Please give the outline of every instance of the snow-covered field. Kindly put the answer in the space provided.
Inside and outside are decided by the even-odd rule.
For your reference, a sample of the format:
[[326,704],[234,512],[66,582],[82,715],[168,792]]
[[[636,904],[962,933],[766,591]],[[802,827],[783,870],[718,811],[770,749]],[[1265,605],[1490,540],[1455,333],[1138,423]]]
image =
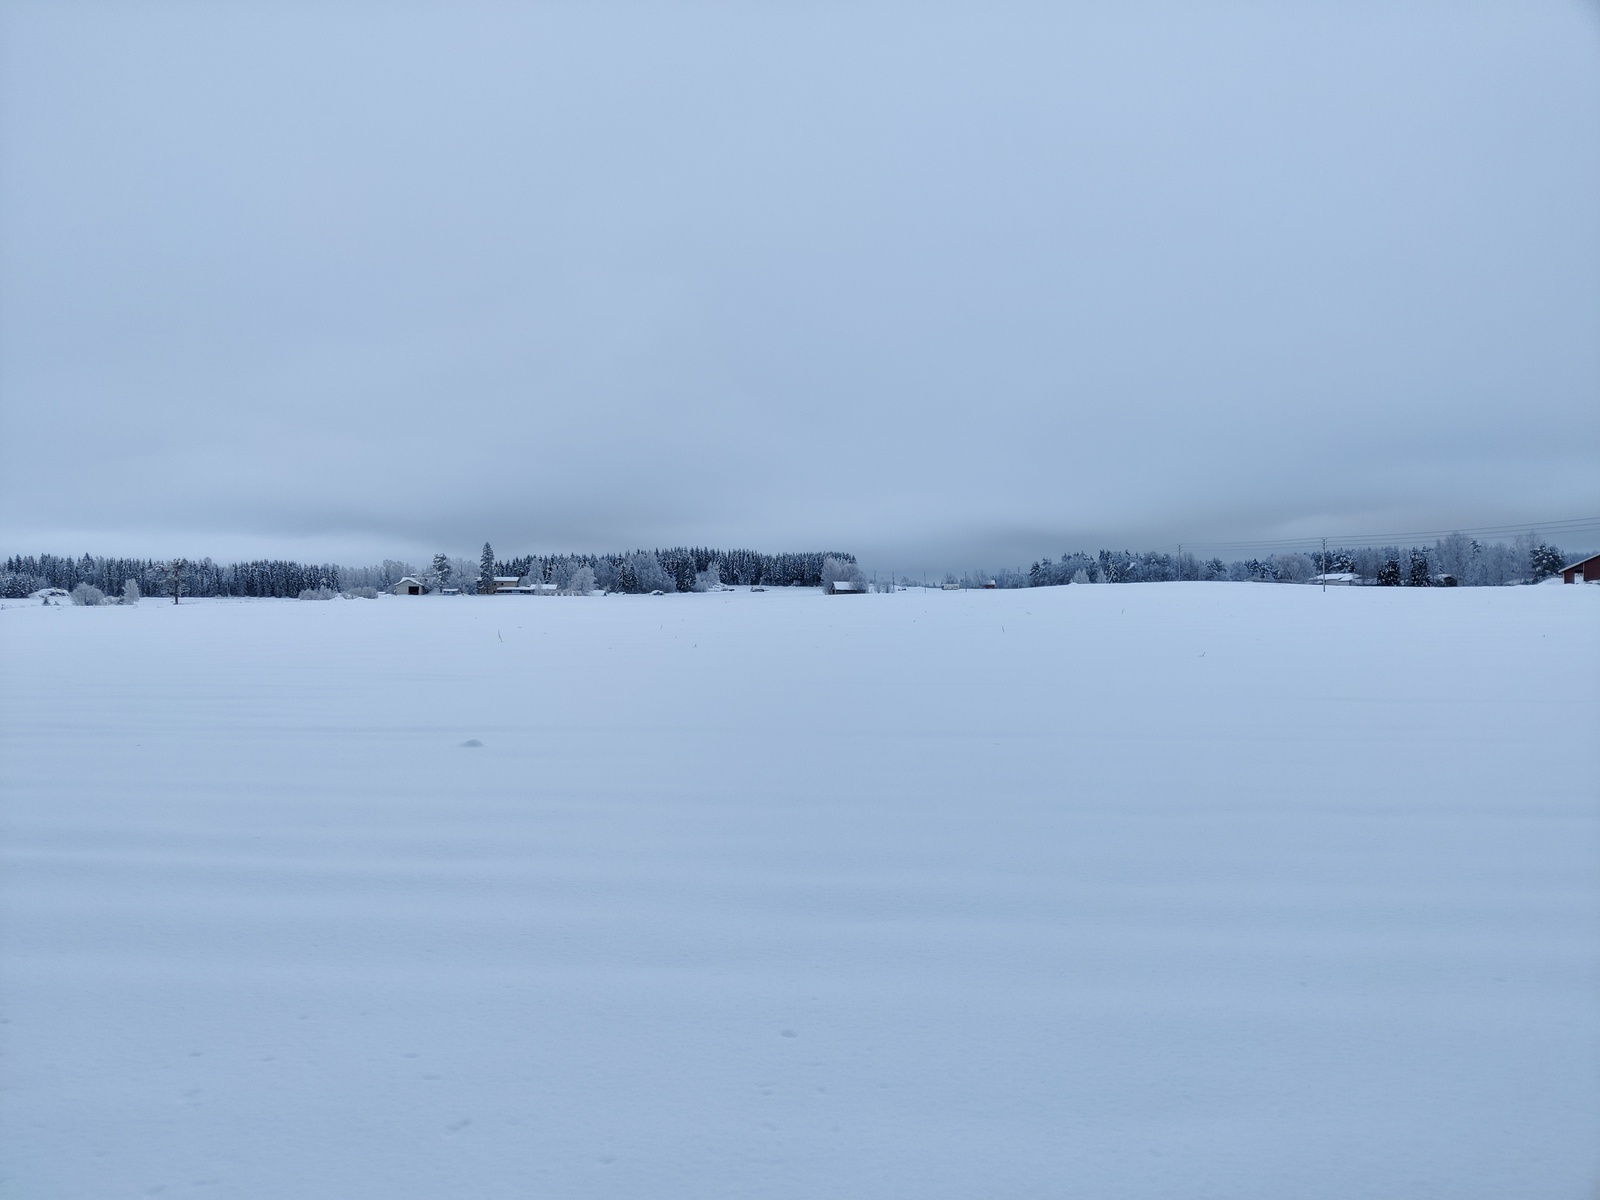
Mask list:
[[679,1198],[1593,1198],[1600,1175],[1600,588],[1365,589],[1169,584],[831,598],[791,591],[655,597],[218,601],[0,611],[4,801],[0,898],[0,1197]]

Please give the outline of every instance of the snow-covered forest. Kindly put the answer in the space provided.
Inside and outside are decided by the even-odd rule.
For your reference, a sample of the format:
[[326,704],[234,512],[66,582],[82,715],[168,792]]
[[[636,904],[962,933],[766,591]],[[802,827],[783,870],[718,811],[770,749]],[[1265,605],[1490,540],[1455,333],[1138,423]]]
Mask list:
[[1508,542],[1482,542],[1458,533],[1437,540],[1432,546],[1384,546],[1320,550],[1310,553],[1289,552],[1232,561],[1186,553],[1110,551],[1068,553],[1054,561],[1048,557],[1032,564],[1027,573],[1006,572],[990,577],[998,587],[1048,586],[1078,582],[1253,581],[1303,583],[1322,573],[1353,574],[1359,582],[1382,586],[1431,586],[1445,581],[1462,586],[1487,586],[1536,581],[1557,573],[1564,564],[1562,551],[1529,532]]
[[[11,556],[0,572],[0,598],[20,598],[46,586],[71,590],[82,583],[108,594],[121,594],[130,580],[145,595],[171,595],[174,571],[184,596],[290,597],[393,587],[404,576],[419,578],[431,588],[473,592],[494,576],[552,585],[562,593],[593,590],[628,593],[703,591],[717,584],[821,587],[829,558],[854,568],[857,557],[842,551],[767,554],[751,550],[686,547],[601,554],[526,555],[501,559],[486,545],[478,561],[439,553],[426,568],[395,559],[358,567],[267,559],[221,565],[208,558],[160,560],[92,556]],[[973,587],[1021,588],[1069,584],[1187,581],[1309,582],[1322,573],[1349,574],[1359,583],[1381,586],[1489,586],[1539,581],[1557,573],[1566,560],[1561,549],[1528,532],[1507,542],[1486,542],[1455,533],[1426,546],[1381,546],[1280,553],[1231,561],[1188,553],[1111,551],[1073,552],[1036,561],[1028,569],[944,575],[944,582]]]
[[161,560],[93,556],[11,556],[0,573],[0,598],[21,598],[49,586],[70,591],[82,583],[108,594],[121,594],[130,579],[144,595],[171,595],[175,573],[182,596],[290,597],[367,588],[388,589],[405,576],[414,576],[435,587],[474,591],[484,575],[512,576],[569,589],[580,571],[591,571],[586,589],[635,593],[703,590],[708,583],[821,586],[826,559],[855,564],[855,555],[839,551],[766,554],[748,549],[718,550],[699,546],[590,555],[545,555],[496,560],[486,544],[487,555],[477,561],[439,553],[425,569],[397,559],[364,568],[269,559],[220,565],[209,558]]

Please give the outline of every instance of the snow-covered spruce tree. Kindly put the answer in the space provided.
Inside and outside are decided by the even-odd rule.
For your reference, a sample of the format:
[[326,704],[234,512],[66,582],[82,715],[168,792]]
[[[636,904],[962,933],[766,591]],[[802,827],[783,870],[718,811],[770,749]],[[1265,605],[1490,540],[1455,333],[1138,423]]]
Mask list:
[[1529,552],[1530,574],[1535,582],[1539,581],[1559,573],[1565,564],[1560,550],[1539,540]]
[[140,588],[136,579],[130,578],[124,581],[122,603],[135,606],[141,598]]
[[50,586],[44,578],[37,575],[8,571],[0,578],[0,598],[13,599],[23,599],[44,588]]
[[1419,548],[1414,548],[1409,552],[1408,569],[1406,583],[1413,587],[1426,587],[1431,585],[1432,581],[1428,558],[1426,551]]
[[486,541],[483,546],[480,556],[478,579],[478,593],[483,594],[490,594],[494,591],[495,563],[494,556],[491,545]]
[[1376,581],[1379,586],[1401,586],[1401,566],[1398,556],[1391,555],[1384,560],[1377,570]]
[[186,559],[178,558],[161,564],[164,582],[170,589],[174,604],[178,604],[180,595],[183,589],[184,579],[184,573],[190,565]]
[[637,593],[639,588],[633,572],[631,558],[625,557],[617,564],[615,575],[614,590],[627,594]]

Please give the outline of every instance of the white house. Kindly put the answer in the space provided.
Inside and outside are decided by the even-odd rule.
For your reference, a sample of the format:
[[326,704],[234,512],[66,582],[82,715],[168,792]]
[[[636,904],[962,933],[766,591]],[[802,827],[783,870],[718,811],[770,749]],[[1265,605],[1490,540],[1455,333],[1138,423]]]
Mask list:
[[547,595],[556,595],[558,591],[558,585],[552,582],[537,582],[524,585],[513,582],[508,585],[503,583],[497,578],[494,594]]
[[395,595],[421,595],[426,593],[427,589],[425,584],[413,577],[407,575],[397,582],[392,590]]

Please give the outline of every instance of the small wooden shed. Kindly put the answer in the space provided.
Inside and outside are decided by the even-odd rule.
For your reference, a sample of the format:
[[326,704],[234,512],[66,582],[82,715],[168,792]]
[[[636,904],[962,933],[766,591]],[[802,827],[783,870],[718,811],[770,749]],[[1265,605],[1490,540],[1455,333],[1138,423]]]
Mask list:
[[1567,584],[1594,582],[1600,582],[1600,554],[1596,554],[1562,568],[1563,582]]

